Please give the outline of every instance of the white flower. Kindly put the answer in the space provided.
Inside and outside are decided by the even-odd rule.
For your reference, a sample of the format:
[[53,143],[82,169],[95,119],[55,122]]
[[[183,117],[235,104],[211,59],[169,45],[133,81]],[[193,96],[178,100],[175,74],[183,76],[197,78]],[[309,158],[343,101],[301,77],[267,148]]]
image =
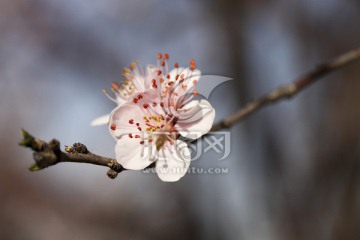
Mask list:
[[176,181],[184,176],[190,164],[191,159],[191,155],[186,143],[178,139],[179,135],[195,139],[200,137],[211,129],[215,115],[215,111],[207,100],[192,100],[193,96],[199,94],[194,89],[200,77],[200,71],[195,69],[195,62],[192,60],[189,68],[179,68],[175,63],[175,69],[169,72],[167,62],[168,56],[166,53],[163,58],[160,58],[160,67],[151,80],[151,88],[143,92],[138,92],[131,97],[126,103],[113,110],[110,117],[109,128],[110,132],[117,142],[115,149],[117,161],[127,169],[140,170],[148,167],[151,163],[156,162],[156,171],[161,180],[166,181]]

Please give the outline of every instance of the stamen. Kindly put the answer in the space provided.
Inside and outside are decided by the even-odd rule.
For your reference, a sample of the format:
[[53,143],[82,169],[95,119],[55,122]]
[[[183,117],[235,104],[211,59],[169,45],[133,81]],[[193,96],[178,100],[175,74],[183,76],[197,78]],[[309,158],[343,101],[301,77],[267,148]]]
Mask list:
[[169,55],[166,53],[164,55],[165,63],[165,67],[166,75],[169,71],[168,66],[168,61],[167,60],[169,59]]
[[106,89],[103,89],[104,94],[112,101],[116,103],[117,103],[116,99],[110,96],[107,91]]
[[196,68],[196,64],[194,59],[191,59],[190,62],[190,70],[194,71]]

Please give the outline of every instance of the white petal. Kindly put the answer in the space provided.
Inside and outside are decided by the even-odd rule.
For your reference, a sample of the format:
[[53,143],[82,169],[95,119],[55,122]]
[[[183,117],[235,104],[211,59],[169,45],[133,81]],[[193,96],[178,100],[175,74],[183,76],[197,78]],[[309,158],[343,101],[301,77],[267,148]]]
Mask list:
[[156,149],[154,142],[150,144],[145,140],[147,142],[144,144],[140,144],[141,139],[130,138],[126,135],[125,135],[118,139],[117,143],[115,147],[116,159],[124,168],[132,170],[141,170],[147,167],[154,162],[154,153]]
[[213,124],[215,116],[215,110],[207,100],[203,99],[199,101],[197,100],[193,100],[178,111],[179,118],[175,126],[174,126],[179,132],[182,136],[193,139],[196,139],[207,133],[211,128]]
[[118,105],[119,106],[123,105],[125,102],[126,104],[126,102],[130,96],[125,97],[123,96],[119,97],[121,96],[116,96],[116,102]]
[[110,114],[108,114],[103,116],[102,116],[95,119],[91,122],[91,126],[96,126],[108,124],[110,116]]
[[[143,98],[136,103],[133,102],[133,98],[130,98],[127,103],[114,109],[110,115],[109,130],[112,136],[116,139],[120,138],[123,134],[141,134],[148,127],[143,117],[151,115],[154,116],[165,115],[163,110],[160,105],[161,100],[156,91],[152,90],[148,90],[150,91],[136,93],[135,95],[142,94]],[[150,106],[146,109],[142,106],[145,102]],[[113,125],[115,125],[117,129],[113,130]],[[151,106],[155,102],[157,106]],[[133,120],[132,124],[128,121]],[[139,126],[135,125],[139,122]]]
[[186,143],[182,141],[178,140],[172,145],[167,143],[160,149],[159,154],[158,160],[156,162],[156,171],[159,177],[163,181],[168,182],[172,182],[177,181],[185,175],[189,167],[191,160],[191,154],[189,149]]

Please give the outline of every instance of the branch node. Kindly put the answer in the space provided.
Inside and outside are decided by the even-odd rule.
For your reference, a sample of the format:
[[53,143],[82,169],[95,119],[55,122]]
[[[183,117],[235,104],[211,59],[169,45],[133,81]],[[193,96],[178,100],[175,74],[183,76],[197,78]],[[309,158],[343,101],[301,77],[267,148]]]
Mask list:
[[115,179],[117,177],[118,173],[117,171],[110,169],[109,169],[107,173],[107,176],[111,179]]
[[85,154],[89,153],[88,149],[87,148],[84,144],[80,143],[74,143],[73,146],[65,146],[65,151],[68,153],[80,153]]
[[118,173],[124,170],[124,169],[116,160],[112,160],[110,161],[109,161],[108,165],[110,169],[117,172]]

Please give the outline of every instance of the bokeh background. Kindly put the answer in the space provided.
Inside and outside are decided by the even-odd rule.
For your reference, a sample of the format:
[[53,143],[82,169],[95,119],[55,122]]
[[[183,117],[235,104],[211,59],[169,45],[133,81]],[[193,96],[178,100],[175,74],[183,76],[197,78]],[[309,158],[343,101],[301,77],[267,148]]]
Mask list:
[[38,137],[49,140],[55,137],[65,146],[77,142],[85,143],[94,153],[113,157],[114,142],[104,127],[90,127],[89,123],[94,118],[110,111],[114,106],[100,91],[114,81],[120,81],[122,68],[138,58],[142,63],[155,63],[157,52],[168,52],[171,60],[184,65],[193,57],[204,74],[215,74],[235,78],[215,88],[209,100],[217,110],[217,120],[224,118],[251,100],[280,85],[291,81],[317,64],[360,45],[360,3],[355,0],[206,0],[199,1],[123,0],[0,0],[0,239],[245,239],[270,239],[360,239],[360,108],[360,64],[354,64],[326,77],[294,98],[266,108],[231,128],[231,155],[221,162],[214,154],[207,154],[192,165],[204,168],[214,167],[227,168],[228,174],[190,174],[177,183],[162,183],[156,175],[130,171],[120,174],[116,180],[107,179],[105,168],[88,165],[65,163],[32,174],[26,169],[32,162],[32,152],[16,145],[21,138],[20,128],[24,128]]

